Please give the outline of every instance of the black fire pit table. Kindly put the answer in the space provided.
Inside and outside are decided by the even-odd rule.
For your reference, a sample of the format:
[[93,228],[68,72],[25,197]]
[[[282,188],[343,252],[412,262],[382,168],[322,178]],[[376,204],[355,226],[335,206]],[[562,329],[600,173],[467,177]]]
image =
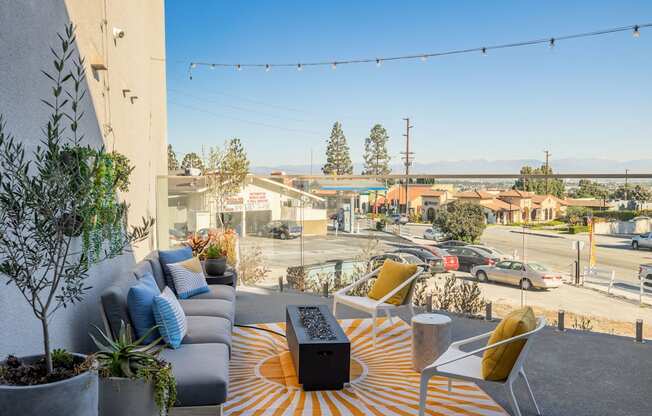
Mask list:
[[286,331],[288,346],[292,356],[299,382],[305,391],[322,390],[340,390],[349,382],[350,372],[350,341],[329,309],[327,305],[288,305],[286,311]]

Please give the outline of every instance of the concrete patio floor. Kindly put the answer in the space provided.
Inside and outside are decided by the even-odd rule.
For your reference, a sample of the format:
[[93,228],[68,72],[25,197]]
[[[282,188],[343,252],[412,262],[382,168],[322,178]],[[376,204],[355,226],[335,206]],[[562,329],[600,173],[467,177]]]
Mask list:
[[[541,411],[546,416],[651,415],[652,410],[652,343],[638,344],[630,338],[572,330],[561,333],[552,328],[546,328],[532,346],[525,367]],[[269,322],[281,322],[285,320],[285,306],[289,304],[332,304],[332,299],[311,295],[287,292],[282,293],[258,288],[239,288],[236,315],[236,324],[251,324]],[[492,330],[496,323],[453,316],[452,338],[456,340]],[[524,416],[536,414],[523,385],[518,381],[515,385],[515,391]],[[505,393],[501,387],[480,383],[481,387],[506,410],[510,410]],[[340,318],[357,318],[366,316],[342,306]]]

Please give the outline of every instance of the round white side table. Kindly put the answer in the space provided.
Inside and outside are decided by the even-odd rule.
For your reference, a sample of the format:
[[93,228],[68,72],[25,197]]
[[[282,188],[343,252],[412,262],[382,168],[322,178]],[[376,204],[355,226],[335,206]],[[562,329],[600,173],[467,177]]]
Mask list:
[[451,342],[451,319],[447,316],[440,314],[427,313],[413,316],[411,320],[412,328],[412,360],[415,371],[420,372],[427,366],[432,363],[447,350]]

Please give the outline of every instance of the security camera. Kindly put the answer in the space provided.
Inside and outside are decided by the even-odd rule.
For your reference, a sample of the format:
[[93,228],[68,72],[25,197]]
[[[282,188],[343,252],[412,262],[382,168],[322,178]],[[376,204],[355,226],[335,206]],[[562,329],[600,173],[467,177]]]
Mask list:
[[113,27],[113,36],[115,39],[122,38],[125,36],[125,31],[122,29]]

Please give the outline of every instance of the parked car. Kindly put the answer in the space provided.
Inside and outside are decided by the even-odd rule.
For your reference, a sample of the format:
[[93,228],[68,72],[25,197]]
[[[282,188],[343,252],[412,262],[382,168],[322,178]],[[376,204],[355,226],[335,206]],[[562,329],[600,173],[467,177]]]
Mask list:
[[407,253],[397,253],[387,253],[375,256],[370,259],[371,269],[376,269],[382,266],[385,260],[388,259],[392,260],[396,262],[407,264],[415,264],[420,267],[427,271],[430,269],[430,265],[422,260],[418,257],[413,254]]
[[423,234],[423,238],[427,240],[442,241],[446,240],[446,236],[440,229],[431,227],[426,229]]
[[645,233],[633,237],[631,243],[632,249],[636,250],[640,248],[652,248],[652,233]]
[[283,240],[291,238],[296,238],[300,236],[302,232],[302,227],[294,221],[286,220],[277,220],[266,224],[261,233],[261,234],[269,236],[273,238],[278,238]]
[[420,249],[420,248],[405,247],[396,249],[393,253],[414,255],[429,266],[428,270],[433,273],[440,273],[445,272],[445,270],[443,258],[429,251]]
[[500,258],[477,248],[471,248],[464,246],[458,246],[456,247],[451,247],[446,249],[448,252],[458,257],[459,265],[459,270],[470,272],[474,266],[483,265],[492,265],[501,260]]
[[437,245],[442,248],[447,249],[451,247],[457,247],[464,246],[468,245],[468,243],[460,240],[447,240],[442,242],[441,242]]
[[541,288],[546,289],[558,287],[562,285],[562,276],[558,273],[552,271],[539,263],[535,263],[506,260],[492,265],[481,265],[473,267],[471,272],[478,280],[483,282],[492,281],[520,286],[522,289],[527,290],[534,288]]
[[481,250],[491,255],[500,259],[501,260],[509,260],[513,259],[513,257],[504,253],[499,250],[492,247],[481,245],[468,245],[465,247],[475,248],[479,250]]
[[424,250],[442,258],[443,262],[444,271],[447,272],[457,271],[459,268],[459,261],[457,256],[453,255],[444,249],[438,247],[433,245],[420,245],[414,247],[415,249]]
[[391,214],[389,218],[389,222],[393,224],[399,224],[404,225],[408,223],[408,217],[404,214]]

